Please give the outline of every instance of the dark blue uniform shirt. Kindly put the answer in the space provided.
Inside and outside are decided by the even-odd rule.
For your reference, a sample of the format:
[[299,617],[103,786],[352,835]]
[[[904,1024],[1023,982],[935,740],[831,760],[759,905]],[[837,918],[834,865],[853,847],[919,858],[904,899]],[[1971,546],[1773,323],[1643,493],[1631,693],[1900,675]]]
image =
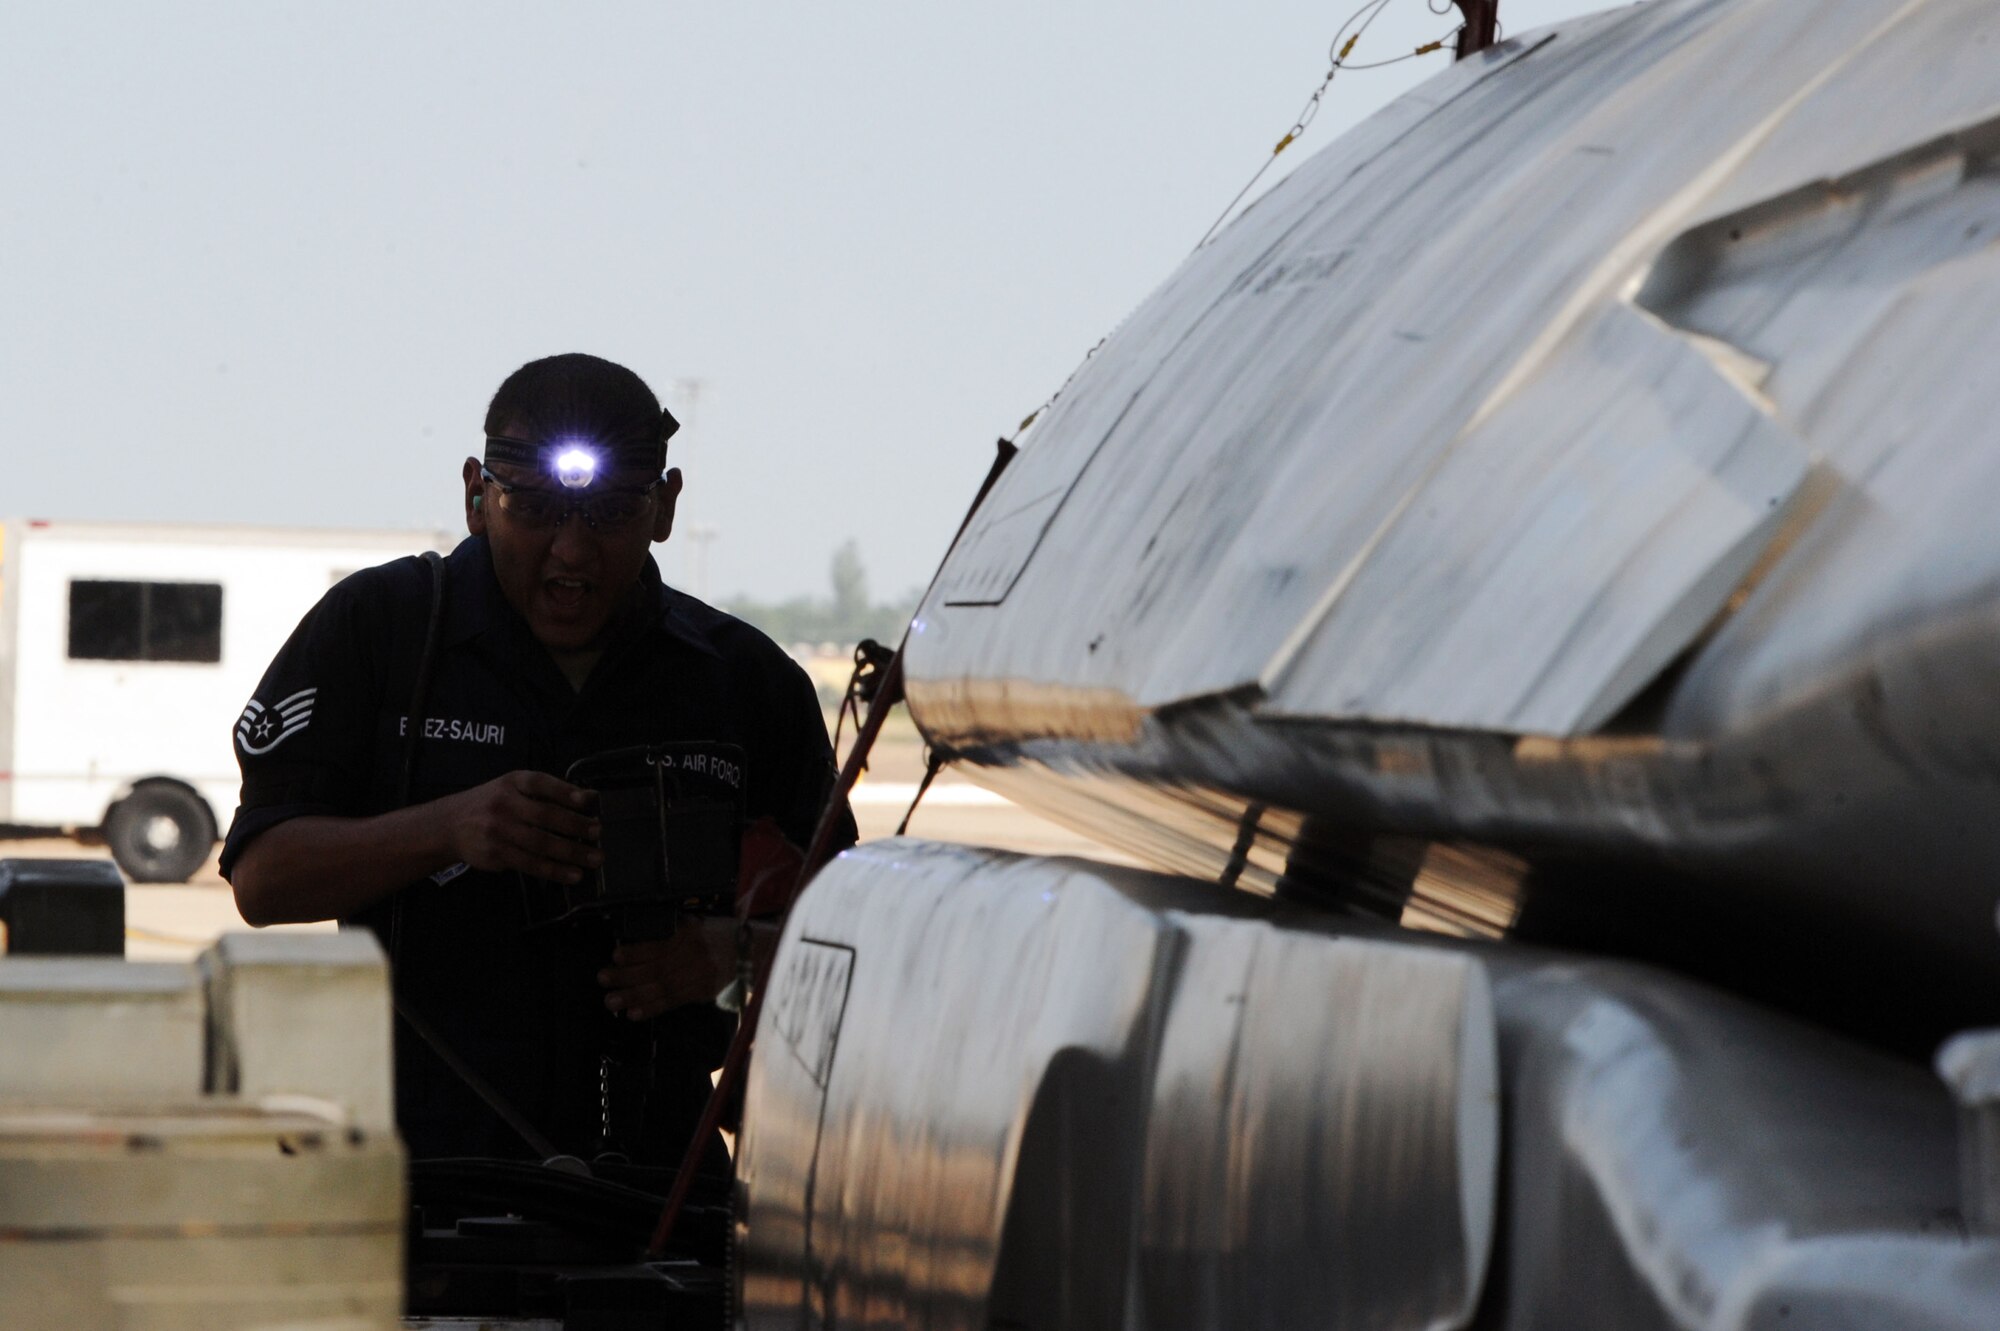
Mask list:
[[[795,844],[807,845],[833,778],[832,757],[814,688],[804,672],[759,631],[663,584],[652,560],[581,690],[574,689],[501,593],[484,538],[472,537],[445,559],[445,601],[410,803],[423,803],[525,768],[559,775],[585,755],[633,745],[692,740],[735,744],[744,752],[743,794],[747,818],[771,815]],[[587,1155],[599,1131],[599,1058],[607,1040],[630,1039],[604,1010],[595,972],[608,962],[613,939],[600,920],[534,926],[517,876],[457,868],[401,889],[392,957],[398,1000],[420,1012],[453,1048],[561,1149]],[[221,856],[225,878],[249,841],[281,821],[304,815],[369,816],[396,808],[406,718],[429,615],[432,579],[422,560],[412,556],[357,573],[335,586],[303,620],[267,671],[235,731],[243,794]],[[396,1042],[398,1120],[413,1156],[524,1156],[527,1147],[399,1021]],[[643,1156],[667,1162],[684,1146],[730,1033],[728,1015],[700,1004],[649,1023],[657,1045]],[[360,918],[390,944],[387,901]]]

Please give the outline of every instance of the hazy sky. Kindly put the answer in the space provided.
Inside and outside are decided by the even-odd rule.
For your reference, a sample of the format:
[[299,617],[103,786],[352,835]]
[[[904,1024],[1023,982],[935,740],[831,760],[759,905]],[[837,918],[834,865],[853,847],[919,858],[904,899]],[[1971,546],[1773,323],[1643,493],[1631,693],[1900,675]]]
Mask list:
[[[260,3],[9,6],[0,21],[0,359],[0,515],[417,527],[458,523],[458,462],[478,447],[485,399],[514,365],[554,351],[588,350],[631,364],[688,422],[673,449],[689,480],[681,522],[713,525],[705,589],[770,597],[823,589],[833,548],[852,535],[882,595],[927,579],[1002,434],[1055,389],[1089,347],[1171,272],[1282,134],[1326,68],[1328,39],[1360,0],[1229,5],[1147,0],[512,4]],[[1263,187],[1450,59],[1443,55],[1341,75],[1309,136],[1286,153]],[[1391,0],[1352,60],[1387,59],[1456,27],[1421,0]],[[1604,7],[1599,0],[1502,0],[1502,19],[1513,32]],[[669,580],[693,580],[682,537],[661,556]],[[692,411],[676,382],[701,383]]]

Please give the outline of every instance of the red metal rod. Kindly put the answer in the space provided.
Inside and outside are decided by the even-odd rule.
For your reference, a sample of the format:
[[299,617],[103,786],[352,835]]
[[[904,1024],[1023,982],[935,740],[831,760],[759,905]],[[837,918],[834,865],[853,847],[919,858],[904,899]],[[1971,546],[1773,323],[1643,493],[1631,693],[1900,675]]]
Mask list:
[[1493,45],[1496,41],[1499,0],[1454,0],[1465,16],[1465,22],[1458,35],[1454,58],[1462,60]]
[[[648,1249],[649,1258],[660,1259],[669,1243],[698,1166],[747,1061],[768,976],[758,974],[699,1125],[685,1152]],[[866,763],[866,758],[890,711],[902,696],[902,653],[900,648],[887,668],[879,689],[841,771],[785,908],[788,915],[791,903],[830,856],[832,842],[851,791]]]
[[664,1255],[707,1144],[718,1128],[722,1112],[743,1070],[761,1003],[761,985],[753,994],[746,1006],[725,1058],[719,1077],[707,1101],[701,1121],[684,1155],[648,1248],[648,1257],[657,1260]]
[[[747,1061],[768,976],[768,966],[753,977],[753,988],[698,1127],[683,1156],[680,1167],[648,1247],[648,1256],[654,1259],[664,1256],[700,1161]],[[801,892],[827,860],[849,796],[863,769],[874,743],[893,707],[903,699],[903,656],[908,640],[908,631],[889,665],[836,781],[792,889],[784,902],[779,928]],[[1017,450],[1011,441],[1000,440],[995,459],[953,539],[954,545]]]

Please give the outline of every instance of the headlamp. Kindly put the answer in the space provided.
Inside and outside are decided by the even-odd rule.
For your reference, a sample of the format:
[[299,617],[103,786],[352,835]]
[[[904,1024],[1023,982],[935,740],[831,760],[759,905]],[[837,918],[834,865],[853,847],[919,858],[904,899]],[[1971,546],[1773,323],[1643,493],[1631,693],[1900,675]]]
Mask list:
[[558,452],[552,461],[551,469],[562,486],[567,489],[581,489],[589,486],[594,479],[598,463],[598,459],[595,453],[581,446],[571,445]]
[[616,466],[658,472],[664,465],[664,442],[626,438],[623,442],[604,443],[585,434],[571,432],[539,441],[500,435],[486,435],[484,461],[546,473],[555,477],[564,489],[586,489]]

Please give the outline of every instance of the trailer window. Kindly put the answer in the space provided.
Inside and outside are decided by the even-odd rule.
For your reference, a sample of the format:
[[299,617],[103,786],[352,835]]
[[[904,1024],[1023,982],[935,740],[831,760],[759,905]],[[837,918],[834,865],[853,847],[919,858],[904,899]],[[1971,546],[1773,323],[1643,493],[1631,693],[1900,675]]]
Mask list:
[[219,584],[89,580],[71,581],[69,595],[68,655],[69,659],[214,663],[220,661],[222,588]]

